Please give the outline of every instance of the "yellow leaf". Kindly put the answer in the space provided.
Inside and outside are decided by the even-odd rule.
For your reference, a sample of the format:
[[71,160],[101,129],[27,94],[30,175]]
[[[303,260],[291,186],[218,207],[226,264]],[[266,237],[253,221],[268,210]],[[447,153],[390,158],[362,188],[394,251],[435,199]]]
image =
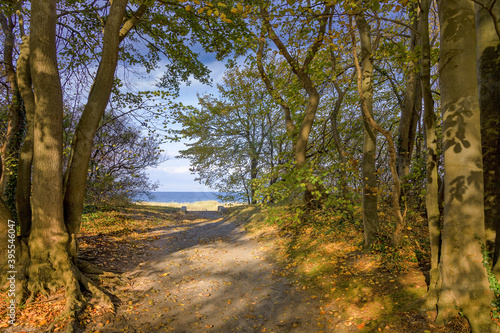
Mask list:
[[188,5],[184,8],[188,11],[189,11],[193,8],[189,5]]
[[221,7],[226,7],[226,5],[224,3],[220,2],[218,2],[218,6]]

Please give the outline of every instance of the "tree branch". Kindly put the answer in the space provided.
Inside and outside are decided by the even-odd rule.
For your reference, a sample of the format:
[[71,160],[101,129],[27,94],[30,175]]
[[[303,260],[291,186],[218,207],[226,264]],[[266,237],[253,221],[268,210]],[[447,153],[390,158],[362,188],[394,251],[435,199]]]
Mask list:
[[139,6],[139,7],[133,15],[132,13],[132,17],[125,22],[121,29],[119,33],[119,37],[120,43],[125,38],[131,29],[135,27],[147,10],[148,8],[149,7],[143,4]]

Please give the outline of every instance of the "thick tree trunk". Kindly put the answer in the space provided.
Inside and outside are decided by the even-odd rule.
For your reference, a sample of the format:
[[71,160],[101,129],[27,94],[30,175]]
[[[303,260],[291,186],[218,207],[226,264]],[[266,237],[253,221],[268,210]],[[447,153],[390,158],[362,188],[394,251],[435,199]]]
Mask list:
[[493,294],[489,287],[488,277],[482,262],[481,244],[485,237],[484,221],[483,178],[480,124],[480,113],[475,66],[470,66],[476,62],[476,41],[473,2],[468,0],[447,1],[441,0],[438,4],[439,17],[441,29],[441,42],[439,71],[442,103],[443,121],[444,179],[444,219],[440,265],[440,286],[437,323],[441,324],[447,322],[461,309],[471,325],[472,332],[492,332],[497,328],[490,318],[491,304]]
[[[479,98],[481,113],[481,129],[484,177],[485,220],[486,234],[489,249],[493,249],[493,261],[495,274],[500,278],[500,267],[497,263],[500,256],[500,143],[500,37],[497,35],[493,18],[486,9],[476,4],[477,66],[479,90]],[[500,17],[500,2],[496,2],[491,9],[496,18]]]
[[440,214],[438,202],[439,188],[438,180],[436,120],[436,116],[434,110],[434,103],[431,90],[430,62],[429,19],[430,0],[421,0],[421,22],[419,31],[420,33],[422,50],[421,57],[421,83],[424,102],[424,112],[425,138],[427,155],[426,162],[426,193],[425,198],[430,240],[431,252],[431,260],[430,279],[426,304],[429,308],[437,303],[437,285],[439,274],[438,266],[439,260],[441,238],[440,223],[439,225]]
[[64,222],[63,209],[63,183],[62,170],[63,156],[62,152],[63,128],[63,108],[62,93],[57,65],[55,29],[56,25],[56,0],[32,2],[31,32],[30,41],[31,71],[35,98],[33,168],[33,193],[32,197],[33,211],[31,232],[29,238],[30,263],[28,289],[34,295],[40,291],[49,290],[53,291],[58,288],[65,287],[68,309],[72,309],[80,303],[80,288],[75,276],[75,270],[67,249],[70,239]]
[[360,36],[361,46],[361,79],[360,94],[362,98],[361,108],[363,120],[363,126],[364,132],[362,169],[363,185],[363,209],[364,239],[365,247],[369,247],[374,243],[377,232],[379,228],[379,222],[377,206],[378,186],[376,171],[376,134],[373,128],[371,127],[366,115],[373,116],[373,64],[371,58],[372,52],[370,27],[362,14],[356,16],[356,24]]

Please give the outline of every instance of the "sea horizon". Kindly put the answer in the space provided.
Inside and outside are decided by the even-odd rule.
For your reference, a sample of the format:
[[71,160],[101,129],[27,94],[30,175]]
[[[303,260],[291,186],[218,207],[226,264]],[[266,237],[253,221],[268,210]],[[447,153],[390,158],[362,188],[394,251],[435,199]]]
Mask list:
[[224,195],[225,193],[218,192],[214,191],[211,192],[207,191],[150,191],[149,196],[139,195],[134,201],[152,202],[173,203],[191,203],[201,201],[216,201],[220,203],[223,203],[227,201],[219,199],[219,195]]

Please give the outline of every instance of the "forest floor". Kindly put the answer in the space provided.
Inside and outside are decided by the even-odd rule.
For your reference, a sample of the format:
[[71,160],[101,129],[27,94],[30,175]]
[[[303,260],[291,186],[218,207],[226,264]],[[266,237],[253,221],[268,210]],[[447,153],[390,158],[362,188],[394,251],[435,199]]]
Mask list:
[[[457,316],[448,326],[438,326],[432,323],[436,311],[421,311],[426,288],[424,265],[408,262],[404,270],[388,269],[387,264],[375,254],[362,251],[358,246],[360,234],[354,230],[345,232],[335,241],[322,239],[312,232],[300,236],[280,233],[276,228],[263,223],[252,208],[238,207],[230,215],[203,211],[180,214],[178,209],[148,206],[135,206],[104,212],[94,212],[86,215],[80,240],[80,257],[108,272],[93,277],[111,296],[115,305],[114,311],[105,307],[97,299],[92,299],[80,318],[80,332],[334,332],[469,332],[466,320]],[[64,290],[48,297],[41,296],[18,312],[16,325],[8,328],[0,308],[0,332],[44,332],[64,307]],[[54,329],[59,332],[65,326],[63,321]]]

